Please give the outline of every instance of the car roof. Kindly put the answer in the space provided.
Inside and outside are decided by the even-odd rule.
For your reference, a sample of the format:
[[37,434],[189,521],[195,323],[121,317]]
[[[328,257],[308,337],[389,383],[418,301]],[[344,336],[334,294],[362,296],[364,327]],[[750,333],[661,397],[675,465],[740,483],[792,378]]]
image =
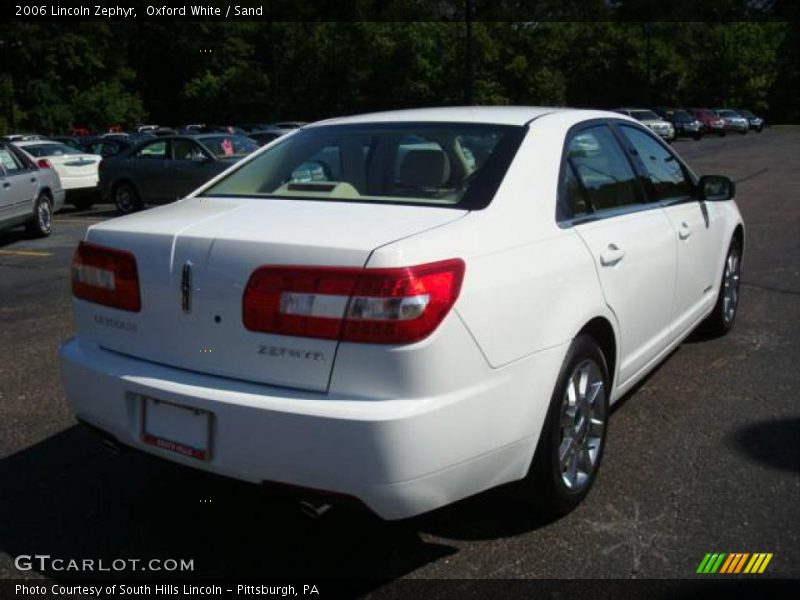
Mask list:
[[538,117],[555,112],[576,111],[581,110],[557,107],[497,106],[465,106],[463,107],[444,107],[411,109],[371,113],[324,120],[306,126],[358,124],[360,123],[395,122],[471,122],[504,125],[514,125],[521,126]]
[[32,146],[46,144],[63,144],[63,142],[59,140],[47,139],[40,139],[36,140],[28,140],[12,142],[17,146],[20,147]]

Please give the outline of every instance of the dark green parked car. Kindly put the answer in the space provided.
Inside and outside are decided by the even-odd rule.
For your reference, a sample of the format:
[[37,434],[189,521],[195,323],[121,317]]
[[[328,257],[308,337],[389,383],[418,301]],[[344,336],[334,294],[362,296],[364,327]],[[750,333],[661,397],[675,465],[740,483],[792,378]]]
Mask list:
[[174,201],[186,195],[242,158],[259,148],[258,144],[248,137],[221,133],[163,137],[149,140],[101,162],[99,170],[100,187],[103,198],[114,202],[120,214],[127,214],[141,209],[148,204],[162,204]]

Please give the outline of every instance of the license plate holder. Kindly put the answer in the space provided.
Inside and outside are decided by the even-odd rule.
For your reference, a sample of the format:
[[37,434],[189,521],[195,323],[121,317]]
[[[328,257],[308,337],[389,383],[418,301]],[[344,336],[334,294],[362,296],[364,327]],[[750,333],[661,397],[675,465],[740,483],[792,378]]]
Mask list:
[[208,462],[211,458],[211,446],[213,413],[203,410],[149,397],[141,396],[142,426],[140,439],[147,444],[188,457]]

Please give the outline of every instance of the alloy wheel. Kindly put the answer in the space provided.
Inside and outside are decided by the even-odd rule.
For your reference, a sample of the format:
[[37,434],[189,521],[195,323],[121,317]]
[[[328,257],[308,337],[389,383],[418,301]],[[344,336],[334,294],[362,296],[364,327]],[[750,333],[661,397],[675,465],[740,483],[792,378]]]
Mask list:
[[598,465],[606,420],[605,384],[602,371],[597,363],[588,359],[578,364],[568,379],[562,400],[560,424],[561,432],[558,454],[562,482],[571,491],[579,491],[591,482],[592,476]]
[[723,300],[722,315],[726,325],[731,323],[734,319],[738,305],[740,278],[740,258],[738,252],[733,249],[729,252],[726,262],[723,280]]

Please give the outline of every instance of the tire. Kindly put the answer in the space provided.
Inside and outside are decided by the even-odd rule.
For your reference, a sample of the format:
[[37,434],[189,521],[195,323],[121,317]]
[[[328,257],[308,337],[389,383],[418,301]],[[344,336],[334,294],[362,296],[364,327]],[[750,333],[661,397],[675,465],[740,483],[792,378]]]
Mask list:
[[91,208],[94,204],[94,200],[90,198],[81,198],[73,200],[71,203],[75,206],[76,209],[81,210],[87,210]]
[[114,187],[113,198],[117,209],[120,214],[125,215],[141,210],[143,208],[143,204],[136,189],[130,184],[126,182],[120,182]]
[[34,204],[34,213],[30,220],[26,223],[26,229],[28,233],[37,237],[48,237],[52,232],[52,221],[53,215],[52,202],[46,194],[40,194]]
[[[606,439],[610,383],[606,360],[596,341],[589,335],[579,335],[572,342],[560,371],[529,473],[522,484],[525,492],[541,517],[556,518],[567,514],[577,507],[589,492],[596,478],[602,459]],[[574,384],[585,376],[587,382],[584,386]],[[559,458],[562,451],[566,451],[565,461]],[[600,425],[589,426],[596,419]]]
[[724,137],[726,136],[726,132],[724,131],[718,133],[719,137]]
[[738,241],[735,237],[731,242],[725,261],[717,300],[711,313],[700,326],[701,332],[711,336],[721,336],[727,334],[733,327],[738,310],[741,273],[741,266],[742,252]]
[[703,137],[702,134],[695,134],[693,137],[694,141],[700,141],[702,138]]

